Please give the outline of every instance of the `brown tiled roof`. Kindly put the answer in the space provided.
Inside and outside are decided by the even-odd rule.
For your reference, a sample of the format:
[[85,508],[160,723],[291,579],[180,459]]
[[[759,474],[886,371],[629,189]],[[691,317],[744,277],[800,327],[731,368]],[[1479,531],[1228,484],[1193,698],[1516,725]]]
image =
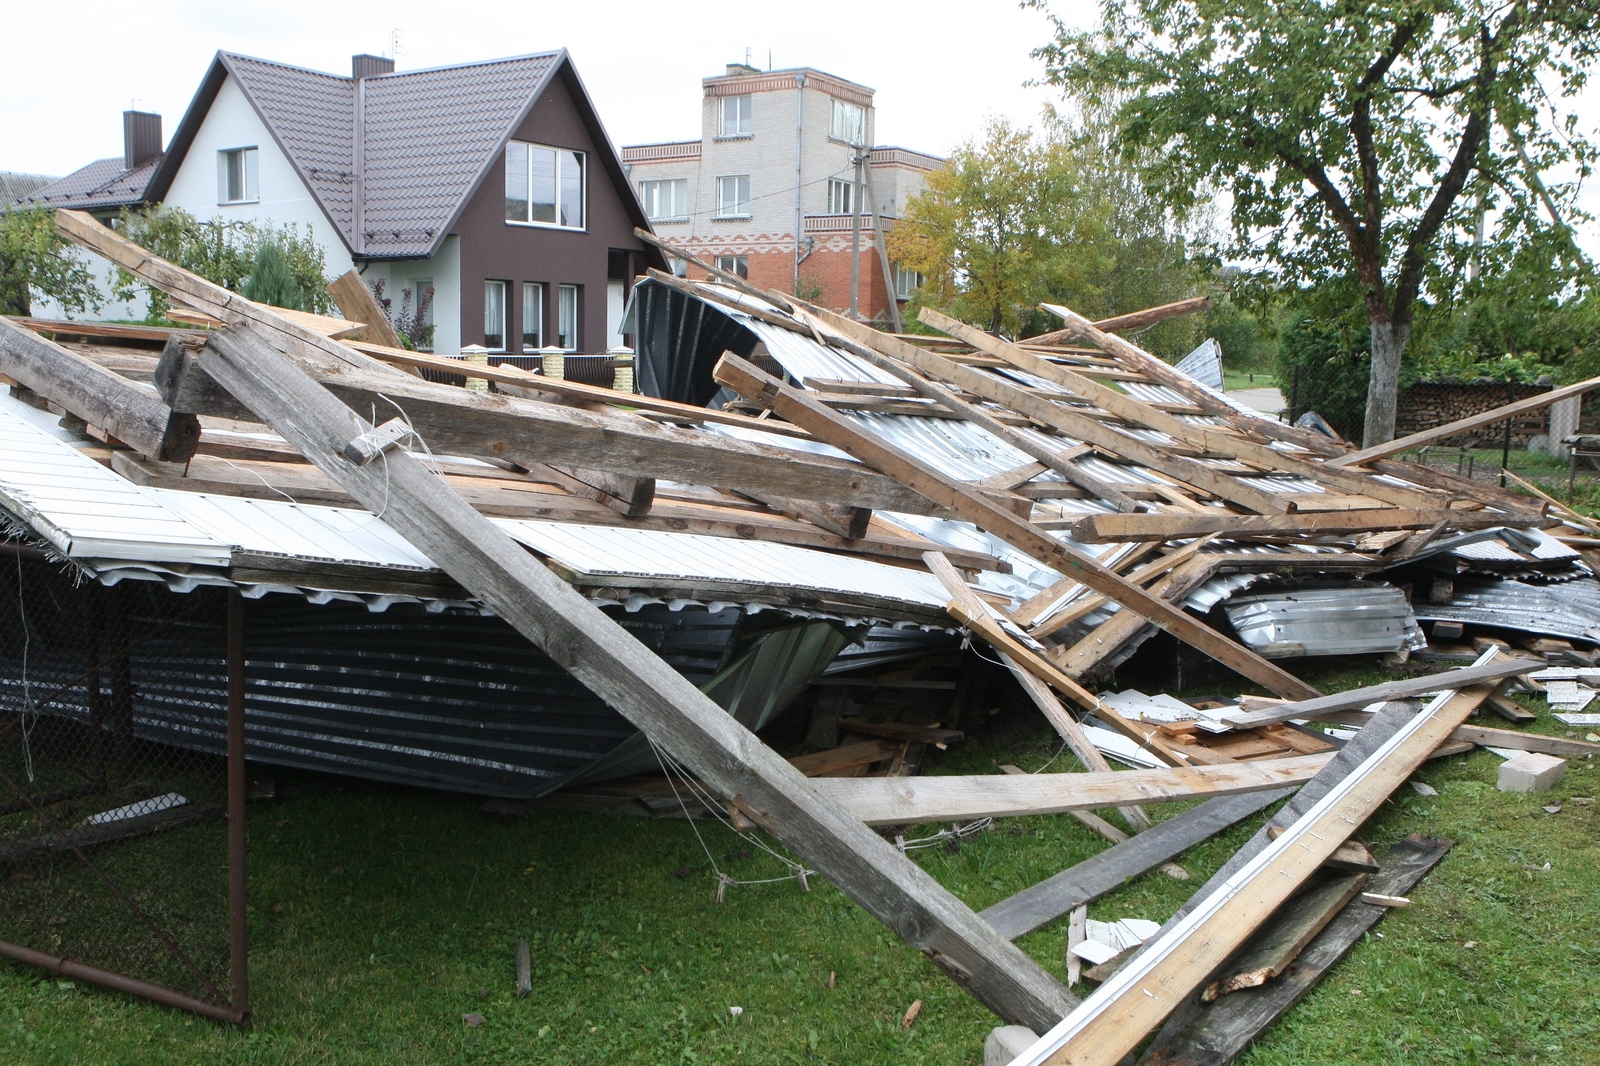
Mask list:
[[[353,79],[229,53],[220,53],[168,149],[171,161],[152,190],[163,195],[225,77],[232,75],[300,174],[353,254],[378,258],[432,255],[510,136],[567,58],[564,50],[449,67],[372,76],[364,79],[360,115],[364,131],[359,167],[356,150],[358,83]],[[620,174],[620,162],[603,168]],[[357,188],[364,190],[358,211]],[[605,143],[603,130],[595,140]]]
[[124,158],[119,156],[96,161],[23,197],[18,203],[57,208],[96,210],[136,205],[144,201],[148,186],[163,157],[158,155],[131,170],[126,168]]

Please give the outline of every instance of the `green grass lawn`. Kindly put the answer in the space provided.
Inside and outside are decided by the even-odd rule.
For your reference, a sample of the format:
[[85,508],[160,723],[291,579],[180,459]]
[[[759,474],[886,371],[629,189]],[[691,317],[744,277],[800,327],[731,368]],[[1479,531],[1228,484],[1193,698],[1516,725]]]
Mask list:
[[[806,894],[792,881],[732,888],[719,906],[712,871],[676,874],[706,861],[696,830],[682,822],[543,812],[506,825],[481,818],[471,798],[353,783],[334,783],[302,798],[253,807],[250,816],[252,986],[257,1025],[247,1032],[0,961],[0,1061],[21,1063],[374,1064],[557,1063],[977,1063],[993,1017],[820,878]],[[1361,833],[1377,850],[1412,831],[1450,837],[1460,843],[1413,895],[1414,908],[1396,912],[1242,1061],[1255,1066],[1318,1063],[1600,1063],[1600,823],[1595,806],[1570,801],[1600,793],[1600,769],[1579,760],[1554,795],[1524,796],[1494,790],[1497,756],[1481,752],[1430,763],[1419,775],[1441,792],[1432,799],[1403,787]],[[915,852],[922,865],[972,907],[982,908],[1106,846],[1067,815],[1011,820],[960,845]],[[1190,881],[1149,874],[1090,907],[1091,917],[1164,919],[1260,825],[1256,818],[1182,856]],[[1053,735],[1026,709],[1010,706],[928,768],[930,772],[989,772],[1001,761],[1037,768],[1057,753]],[[779,865],[717,825],[699,831],[721,868],[748,880],[780,875]],[[1021,946],[1053,972],[1062,973],[1065,922],[1024,937]],[[513,950],[519,936],[532,944],[533,995],[515,998]],[[1311,677],[1328,691],[1372,680],[1370,668],[1313,671]],[[909,1031],[899,1021],[915,999],[925,1006]],[[1541,731],[1565,732],[1533,703]],[[1555,816],[1540,809],[1554,798],[1568,801]],[[479,1028],[462,1023],[467,1012],[485,1016]]]
[[1269,371],[1246,372],[1228,369],[1224,369],[1224,390],[1229,391],[1260,388],[1276,387],[1276,381],[1274,375]]

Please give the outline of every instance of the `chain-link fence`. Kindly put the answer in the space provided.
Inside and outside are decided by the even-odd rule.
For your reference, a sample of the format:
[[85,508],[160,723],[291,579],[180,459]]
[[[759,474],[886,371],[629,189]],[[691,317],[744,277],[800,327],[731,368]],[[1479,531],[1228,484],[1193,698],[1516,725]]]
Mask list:
[[236,1001],[231,969],[228,798],[228,591],[204,587],[179,596],[158,582],[127,580],[108,588],[14,541],[0,555],[0,954],[231,1020],[242,1020],[242,986]]

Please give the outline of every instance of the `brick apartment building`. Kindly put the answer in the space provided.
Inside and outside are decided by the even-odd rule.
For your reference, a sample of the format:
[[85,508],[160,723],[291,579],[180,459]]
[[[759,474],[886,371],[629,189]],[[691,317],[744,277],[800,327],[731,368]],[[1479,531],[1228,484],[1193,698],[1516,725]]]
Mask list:
[[[872,89],[810,68],[764,71],[742,64],[729,64],[725,75],[705,78],[701,136],[697,140],[625,146],[621,156],[654,228],[662,237],[766,287],[808,295],[823,305],[844,312],[850,307],[853,206],[861,212],[858,312],[866,319],[886,319],[889,295],[875,242],[877,215],[890,226],[943,159],[905,148],[881,146],[864,149],[863,190],[869,179],[874,199],[855,195],[856,146],[874,145],[875,117]],[[921,279],[912,272],[893,267],[896,298],[903,303]]]

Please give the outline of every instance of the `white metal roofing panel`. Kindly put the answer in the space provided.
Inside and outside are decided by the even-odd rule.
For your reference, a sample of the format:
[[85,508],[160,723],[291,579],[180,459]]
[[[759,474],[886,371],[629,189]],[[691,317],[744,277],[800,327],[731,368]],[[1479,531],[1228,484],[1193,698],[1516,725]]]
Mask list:
[[100,558],[226,566],[231,549],[171,510],[152,491],[134,485],[56,437],[19,411],[28,406],[10,397],[0,398],[0,503],[69,558]]
[[364,510],[170,490],[154,490],[168,507],[220,541],[248,552],[280,556],[412,569],[434,569],[433,563],[381,519]]
[[778,543],[739,540],[701,535],[600,526],[571,525],[529,520],[501,520],[500,524],[514,539],[583,573],[654,578],[694,578],[763,584],[792,588],[869,594],[942,609],[949,598],[932,574]]
[[755,318],[741,319],[741,323],[761,339],[770,354],[798,383],[809,377],[899,385],[903,383],[893,375],[839,349],[818,343],[815,339]]

